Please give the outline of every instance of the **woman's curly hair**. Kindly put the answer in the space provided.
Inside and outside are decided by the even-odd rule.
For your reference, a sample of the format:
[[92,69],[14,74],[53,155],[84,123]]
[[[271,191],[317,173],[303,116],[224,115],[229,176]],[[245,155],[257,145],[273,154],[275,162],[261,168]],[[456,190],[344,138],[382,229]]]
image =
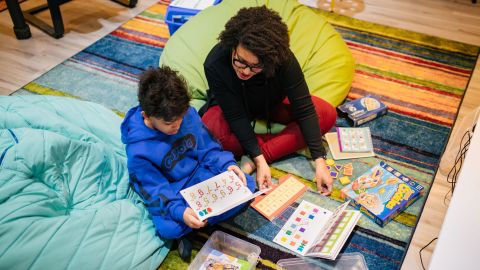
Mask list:
[[289,40],[288,29],[286,25],[282,20],[278,13],[264,6],[258,7],[243,8],[226,23],[224,31],[221,32],[219,38],[220,43],[226,48],[235,48],[240,44],[257,56],[264,67],[264,71],[267,77],[273,76],[277,67],[288,59],[289,53]]

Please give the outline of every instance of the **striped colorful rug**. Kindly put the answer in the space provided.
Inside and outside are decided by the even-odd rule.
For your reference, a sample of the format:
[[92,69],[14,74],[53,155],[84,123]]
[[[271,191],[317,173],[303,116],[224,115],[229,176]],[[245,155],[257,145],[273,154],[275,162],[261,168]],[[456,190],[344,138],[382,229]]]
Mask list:
[[[389,114],[365,125],[371,128],[376,157],[354,160],[354,174],[359,175],[383,159],[403,173],[415,179],[426,187],[426,192],[420,199],[382,229],[365,217],[361,218],[354,232],[345,245],[343,252],[360,252],[364,257],[370,269],[396,269],[400,267],[427,196],[463,96],[476,62],[479,51],[478,47],[366,22],[329,13],[324,13],[347,42],[357,62],[356,73],[348,99],[354,99],[371,93],[389,105]],[[108,35],[25,86],[14,94],[44,94],[68,96],[100,103],[122,114],[137,103],[136,98],[137,75],[150,66],[157,66],[163,48],[169,37],[168,29],[163,20],[167,5],[165,2],[159,2]],[[283,215],[272,222],[267,221],[251,208],[221,226],[222,230],[242,237],[262,247],[260,268],[273,268],[278,259],[294,257],[291,253],[270,242],[298,204],[293,204]],[[279,177],[287,173],[293,173],[310,185],[313,177],[311,161],[302,155],[295,155],[271,165],[274,176]],[[341,201],[339,194],[340,184],[336,183],[332,197],[323,197],[310,190],[302,198],[333,210]],[[161,268],[183,267],[173,252]],[[347,126],[346,120],[338,119],[337,126]]]

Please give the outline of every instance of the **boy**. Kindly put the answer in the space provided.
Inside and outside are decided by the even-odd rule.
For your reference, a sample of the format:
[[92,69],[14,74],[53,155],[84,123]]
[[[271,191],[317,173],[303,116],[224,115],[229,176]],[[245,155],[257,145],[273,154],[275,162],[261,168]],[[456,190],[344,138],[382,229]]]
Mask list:
[[[213,139],[201,120],[195,109],[189,106],[190,98],[185,81],[174,71],[168,67],[162,67],[148,70],[141,75],[139,84],[138,97],[140,105],[129,110],[121,126],[122,142],[126,144],[126,148],[131,185],[144,201],[148,210],[151,215],[157,232],[162,238],[171,239],[180,238],[194,230],[204,227],[207,222],[199,220],[180,194],[180,190],[187,188],[227,170],[235,172],[248,188],[253,191],[255,186],[254,181],[250,175],[245,175],[240,169],[231,153],[223,150],[219,144]],[[208,224],[214,224],[236,214],[244,205],[240,205],[221,215],[208,219]],[[189,257],[191,247],[186,247],[186,254],[180,250],[182,244],[191,244],[185,239],[181,239],[179,247],[179,251],[182,258]]]

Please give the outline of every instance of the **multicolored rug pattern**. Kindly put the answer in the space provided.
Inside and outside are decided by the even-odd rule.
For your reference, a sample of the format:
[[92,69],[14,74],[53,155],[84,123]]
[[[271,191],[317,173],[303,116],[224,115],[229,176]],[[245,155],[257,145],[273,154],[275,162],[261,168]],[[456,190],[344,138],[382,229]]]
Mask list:
[[[376,157],[354,160],[354,174],[358,176],[381,160],[386,161],[403,173],[413,178],[426,187],[426,191],[420,199],[386,226],[382,228],[363,216],[341,252],[362,252],[370,269],[396,269],[400,267],[430,188],[451,129],[477,59],[479,51],[478,47],[357,20],[329,13],[324,14],[347,42],[356,60],[356,73],[348,99],[354,99],[367,94],[372,94],[387,104],[389,111],[387,115],[366,124],[372,131]],[[161,1],[126,23],[108,35],[25,86],[14,94],[45,94],[70,96],[103,104],[121,115],[136,104],[137,76],[148,67],[157,65],[164,46],[169,37],[168,28],[163,20],[168,2]],[[271,242],[275,235],[298,204],[298,202],[273,222],[269,222],[253,210],[249,209],[221,226],[227,232],[238,235],[262,246],[260,268],[273,268],[278,259],[293,257],[291,253]],[[273,174],[277,178],[288,173],[296,175],[312,187],[313,170],[311,161],[300,153],[271,165]],[[342,200],[339,195],[340,183],[335,183],[335,189],[331,197],[324,197],[310,190],[302,198],[331,209],[339,205]],[[337,126],[348,126],[347,121],[338,118]]]

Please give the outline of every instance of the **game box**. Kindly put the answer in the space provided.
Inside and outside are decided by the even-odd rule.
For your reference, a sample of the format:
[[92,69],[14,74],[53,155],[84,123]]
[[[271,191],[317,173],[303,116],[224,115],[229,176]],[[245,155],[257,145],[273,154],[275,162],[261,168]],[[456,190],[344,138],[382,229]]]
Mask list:
[[386,105],[379,100],[372,96],[368,95],[367,96],[345,103],[337,107],[341,116],[345,115],[350,119],[352,124],[354,127],[359,126],[367,122],[386,114],[388,109]]
[[419,184],[410,178],[404,175],[389,165],[385,162],[381,161],[380,163],[370,169],[341,190],[341,196],[346,200],[350,200],[352,205],[359,209],[363,213],[372,219],[382,227],[420,197],[424,187]]

